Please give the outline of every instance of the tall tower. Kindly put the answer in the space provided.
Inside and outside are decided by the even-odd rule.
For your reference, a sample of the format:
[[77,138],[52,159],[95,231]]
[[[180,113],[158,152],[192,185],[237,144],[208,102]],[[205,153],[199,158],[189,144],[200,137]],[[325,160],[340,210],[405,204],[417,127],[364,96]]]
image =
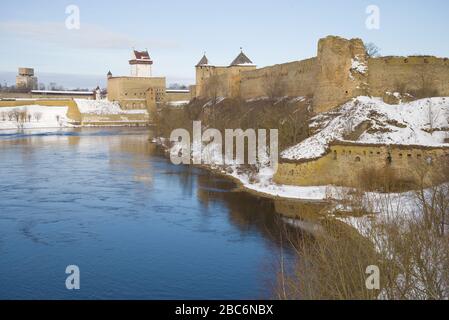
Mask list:
[[34,69],[32,68],[19,68],[18,70],[18,74],[16,77],[16,86],[18,89],[25,90],[33,90],[37,89],[38,83],[37,77],[34,76]]
[[133,50],[132,57],[132,59],[128,61],[131,67],[131,76],[134,77],[151,77],[152,75],[152,71],[151,67],[153,63],[151,59],[147,50],[143,51],[139,51]]
[[198,63],[195,67],[196,71],[196,96],[199,97],[203,95],[204,93],[204,84],[206,80],[210,77],[213,72],[214,68],[213,66],[209,64],[209,61],[205,54],[204,54],[200,61]]

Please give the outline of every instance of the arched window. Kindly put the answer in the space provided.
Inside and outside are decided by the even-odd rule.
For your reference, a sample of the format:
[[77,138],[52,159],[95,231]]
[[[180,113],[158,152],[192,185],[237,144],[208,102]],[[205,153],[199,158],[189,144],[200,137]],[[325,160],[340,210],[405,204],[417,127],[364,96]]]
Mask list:
[[355,162],[361,162],[361,159],[358,155],[355,159]]

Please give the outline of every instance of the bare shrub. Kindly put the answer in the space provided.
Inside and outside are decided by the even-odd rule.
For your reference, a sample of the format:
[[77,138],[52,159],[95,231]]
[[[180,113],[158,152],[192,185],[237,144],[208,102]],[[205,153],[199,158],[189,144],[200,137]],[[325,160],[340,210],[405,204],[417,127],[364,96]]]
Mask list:
[[368,56],[371,57],[379,57],[380,55],[380,48],[375,44],[371,42],[369,43],[365,43],[365,48]]
[[413,181],[409,181],[404,179],[397,175],[393,169],[387,165],[381,168],[366,167],[361,170],[358,176],[358,188],[365,191],[388,192],[401,192],[401,191],[413,189],[415,185],[414,185]]
[[[305,235],[300,232],[285,233],[288,240],[297,256],[297,261],[292,272],[280,272],[276,295],[277,299],[390,299],[395,300],[414,299],[449,299],[449,240],[448,231],[449,203],[449,185],[445,184],[430,188],[421,189],[410,195],[380,194],[365,194],[361,196],[352,196],[350,191],[342,201],[354,208],[363,208],[372,214],[357,218],[344,218],[347,224],[343,226],[340,221],[331,218],[325,219],[322,225],[325,232],[318,235]],[[380,271],[380,290],[371,290],[366,287],[367,274],[365,269],[369,266],[377,266]]]
[[324,220],[322,224],[324,233],[315,236],[298,233],[287,233],[287,238],[298,258],[292,273],[279,275],[279,284],[276,298],[291,300],[303,299],[307,300],[328,299],[336,300],[355,299],[374,299],[380,292],[366,290],[366,267],[377,261],[376,254],[372,246],[368,241],[345,225],[331,220]]

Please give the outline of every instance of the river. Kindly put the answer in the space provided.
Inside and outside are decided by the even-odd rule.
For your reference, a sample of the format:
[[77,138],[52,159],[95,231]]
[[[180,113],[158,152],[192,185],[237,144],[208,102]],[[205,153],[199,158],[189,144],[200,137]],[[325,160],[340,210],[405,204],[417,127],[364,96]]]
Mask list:
[[[91,128],[76,129],[38,130],[23,132],[0,132],[0,299],[256,299],[272,297],[280,258],[280,236],[286,223],[276,211],[274,201],[257,197],[237,190],[233,182],[204,170],[187,166],[176,166],[160,154],[149,140],[151,132],[147,129],[119,128],[115,129]],[[64,284],[68,276],[64,271],[69,264],[80,268],[80,290],[68,290]],[[287,246],[282,251],[284,258],[291,262],[295,258]]]

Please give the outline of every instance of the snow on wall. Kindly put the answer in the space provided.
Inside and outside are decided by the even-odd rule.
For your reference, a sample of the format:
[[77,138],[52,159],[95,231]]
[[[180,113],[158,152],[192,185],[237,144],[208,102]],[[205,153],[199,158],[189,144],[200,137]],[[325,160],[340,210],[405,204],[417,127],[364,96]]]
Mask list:
[[74,99],[79,109],[82,114],[108,115],[127,114],[148,114],[147,110],[122,110],[118,102],[113,102],[106,100],[96,100],[78,99]]

